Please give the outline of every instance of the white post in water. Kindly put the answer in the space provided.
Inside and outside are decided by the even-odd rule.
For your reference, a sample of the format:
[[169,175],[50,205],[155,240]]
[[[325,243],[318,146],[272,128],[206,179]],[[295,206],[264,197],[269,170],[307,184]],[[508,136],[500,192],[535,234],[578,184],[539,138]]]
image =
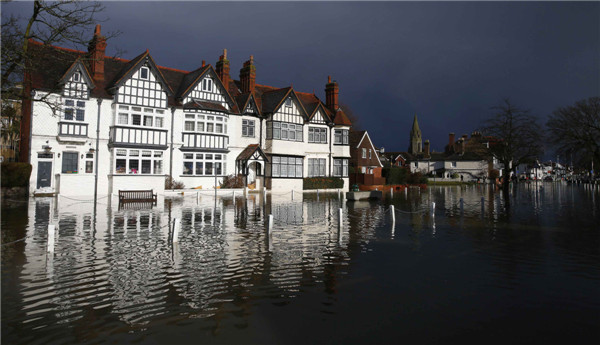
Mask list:
[[460,208],[461,214],[464,210],[464,200],[461,196],[460,201]]
[[263,187],[263,196],[266,200],[266,187]]
[[341,199],[341,191],[342,190],[338,189],[338,199]]
[[271,234],[273,225],[273,215],[271,214],[269,214],[268,219],[268,233]]
[[393,198],[394,191],[392,186],[390,189],[390,196]]
[[317,200],[319,197],[319,189],[317,189]]
[[391,217],[393,225],[395,222],[395,209],[394,205],[391,205],[390,208]]
[[406,186],[404,190],[405,192],[405,196],[407,199],[407,192],[408,188]]
[[47,244],[47,252],[52,253],[54,252],[55,236],[55,225],[50,224],[48,225]]
[[180,219],[179,218],[175,218],[174,220],[173,229],[173,234],[172,243],[178,243],[178,239],[181,225],[180,223]]
[[432,213],[434,216],[435,212],[435,202],[432,202]]
[[294,190],[292,190],[291,193],[291,199],[294,200]]
[[339,210],[338,215],[339,213],[338,219],[339,217],[338,226],[338,243],[341,244],[342,242],[342,215],[343,211],[342,208],[339,208]]
[[233,198],[233,205],[235,209],[236,199],[235,190],[234,192],[233,190],[232,200]]
[[196,200],[197,198],[197,203],[199,203],[200,198],[199,193],[198,191],[197,193],[197,197]]

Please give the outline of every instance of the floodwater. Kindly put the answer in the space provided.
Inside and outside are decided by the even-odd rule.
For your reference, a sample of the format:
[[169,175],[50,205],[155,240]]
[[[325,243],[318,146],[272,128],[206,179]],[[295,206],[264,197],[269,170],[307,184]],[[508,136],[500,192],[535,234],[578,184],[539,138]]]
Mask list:
[[[1,342],[8,344],[139,343],[173,344],[186,343],[284,344],[467,343],[600,343],[600,189],[581,185],[542,183],[535,185],[518,185],[507,199],[487,186],[440,187],[389,194],[381,202],[347,202],[339,200],[337,193],[287,194],[235,196],[224,194],[215,199],[208,191],[160,200],[152,209],[119,209],[114,199],[100,198],[97,204],[83,198],[31,198],[27,201],[4,200],[2,205]],[[53,253],[47,253],[47,230],[49,222],[57,227]],[[172,242],[174,218],[182,222],[177,244]],[[267,215],[273,214],[273,227],[269,236]],[[341,229],[339,225],[339,207],[342,211]],[[395,223],[389,205],[394,205]]]

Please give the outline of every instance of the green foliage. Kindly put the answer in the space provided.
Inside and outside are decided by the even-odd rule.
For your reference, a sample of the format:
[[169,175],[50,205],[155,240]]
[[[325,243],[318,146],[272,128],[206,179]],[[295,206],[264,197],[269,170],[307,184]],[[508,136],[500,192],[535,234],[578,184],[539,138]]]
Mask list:
[[418,172],[414,173],[410,173],[409,169],[405,167],[399,167],[393,166],[391,167],[384,167],[382,171],[382,176],[386,178],[386,184],[390,185],[419,184],[427,184],[427,178],[422,173]]
[[32,169],[32,167],[29,163],[10,162],[5,162],[7,163],[2,163],[0,168],[1,172],[1,187],[27,187]]
[[240,188],[244,187],[244,176],[242,175],[235,175],[233,174],[228,176],[224,176],[223,181],[220,185],[221,188]]
[[343,188],[344,182],[342,178],[334,177],[314,177],[310,178],[303,178],[303,190],[318,189],[332,189]]
[[406,184],[408,177],[411,174],[407,168],[401,167],[391,166],[393,167],[384,167],[382,171],[382,176],[386,178],[386,184],[393,185],[399,185]]

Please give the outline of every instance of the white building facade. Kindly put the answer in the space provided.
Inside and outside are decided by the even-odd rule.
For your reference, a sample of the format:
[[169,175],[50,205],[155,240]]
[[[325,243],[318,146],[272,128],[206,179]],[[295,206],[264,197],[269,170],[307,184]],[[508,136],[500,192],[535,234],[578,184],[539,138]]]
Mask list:
[[303,179],[309,177],[341,177],[344,181],[344,189],[348,188],[348,162],[350,155],[348,143],[343,139],[352,125],[338,105],[338,85],[330,80],[326,86],[326,104],[319,100],[314,94],[298,92],[291,87],[277,88],[256,84],[253,58],[245,62],[238,81],[230,78],[226,50],[217,63],[217,69],[205,64],[191,72],[158,66],[147,51],[131,60],[126,60],[104,56],[106,43],[98,25],[87,52],[44,46],[32,41],[31,48],[39,52],[39,66],[29,74],[32,102],[22,113],[27,118],[22,129],[25,154],[32,165],[30,192],[69,195],[117,194],[119,190],[151,189],[159,193],[164,191],[166,178],[170,176],[190,188],[214,189],[219,187],[225,176],[242,175],[249,188],[279,190],[302,189]]

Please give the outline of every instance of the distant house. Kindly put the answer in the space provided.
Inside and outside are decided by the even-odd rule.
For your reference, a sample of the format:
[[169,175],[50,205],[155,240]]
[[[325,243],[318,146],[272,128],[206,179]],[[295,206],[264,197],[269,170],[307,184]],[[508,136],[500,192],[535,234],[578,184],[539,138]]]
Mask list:
[[380,160],[384,167],[386,166],[407,167],[409,162],[412,157],[408,152],[402,152],[396,151],[394,152],[384,152],[380,153]]
[[383,165],[380,160],[376,150],[367,131],[351,131],[349,136],[350,144],[350,153],[351,157],[350,162],[351,171],[350,178],[350,184],[369,185],[381,185],[385,184],[385,178],[382,177],[382,171]]

